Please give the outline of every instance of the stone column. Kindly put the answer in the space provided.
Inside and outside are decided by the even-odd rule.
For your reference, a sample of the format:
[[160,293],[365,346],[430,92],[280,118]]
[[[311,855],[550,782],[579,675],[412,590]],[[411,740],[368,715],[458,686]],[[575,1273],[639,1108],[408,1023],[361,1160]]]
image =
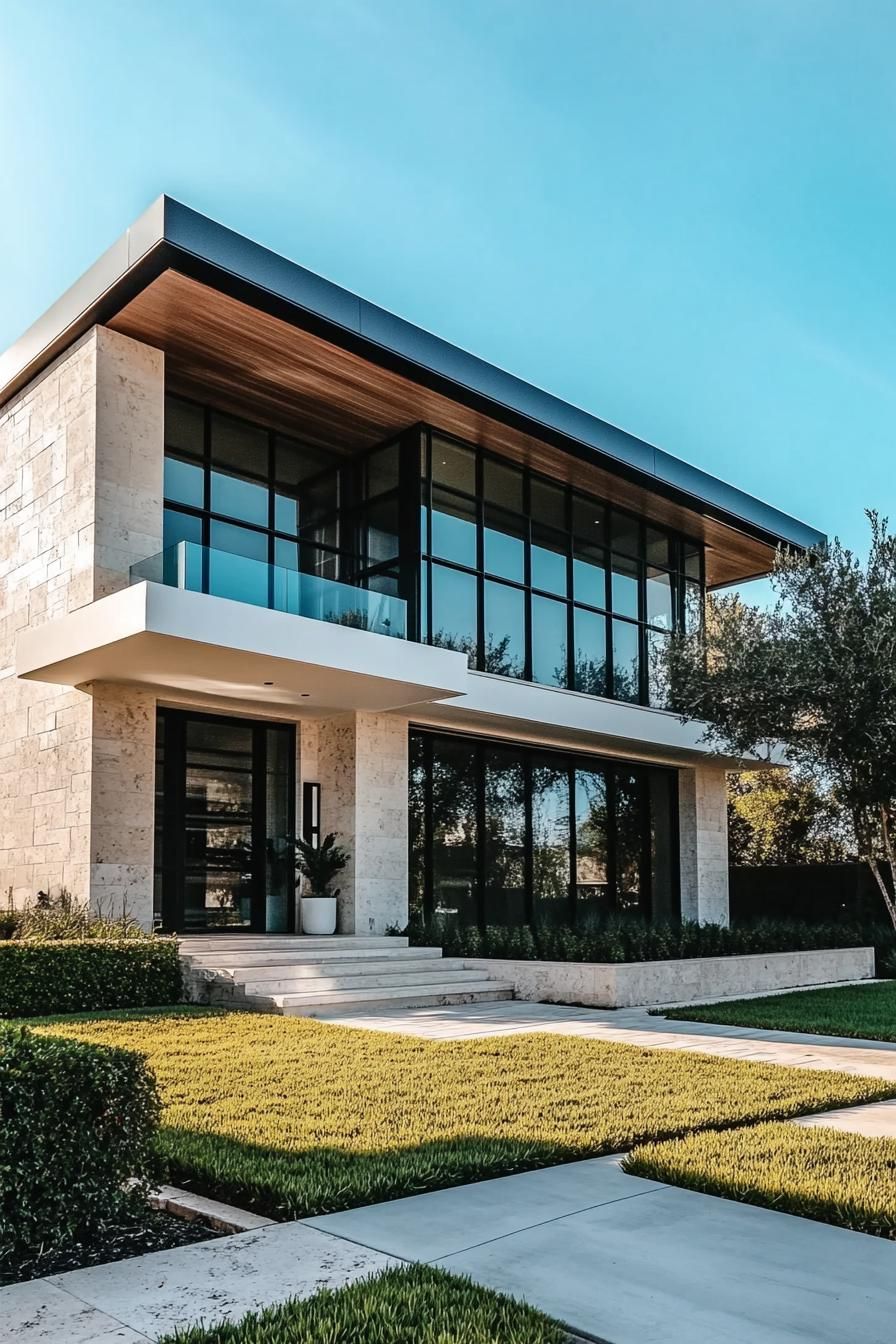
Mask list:
[[127,912],[147,928],[152,928],[153,912],[156,704],[155,695],[136,686],[95,683],[88,688],[92,697],[92,769],[90,789],[90,908],[113,917]]
[[729,925],[727,809],[727,777],[724,768],[708,765],[679,770],[679,797],[681,912],[683,919]]
[[350,865],[341,876],[338,931],[345,933],[383,934],[389,926],[406,926],[408,911],[408,793],[407,722],[400,717],[359,711],[320,721],[318,735],[318,775],[321,785],[322,834],[334,830],[351,853]]

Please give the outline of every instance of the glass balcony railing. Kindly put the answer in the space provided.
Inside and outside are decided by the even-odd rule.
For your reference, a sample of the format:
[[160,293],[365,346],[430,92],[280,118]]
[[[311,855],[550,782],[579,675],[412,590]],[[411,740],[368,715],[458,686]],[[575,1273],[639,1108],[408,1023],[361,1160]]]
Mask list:
[[399,638],[406,638],[406,604],[404,600],[235,554],[184,541],[130,567],[130,583],[147,581],[244,602],[270,609]]

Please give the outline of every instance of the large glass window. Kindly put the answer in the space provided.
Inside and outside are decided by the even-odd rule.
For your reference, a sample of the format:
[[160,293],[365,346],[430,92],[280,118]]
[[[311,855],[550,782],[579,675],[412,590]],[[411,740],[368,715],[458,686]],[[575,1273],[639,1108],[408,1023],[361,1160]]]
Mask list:
[[414,916],[436,916],[463,924],[569,923],[580,927],[617,909],[670,920],[678,916],[678,895],[674,771],[414,729],[410,737],[409,835],[410,839],[410,905]]
[[[209,559],[211,592],[265,605],[270,576],[265,572],[268,565],[306,572],[382,591],[396,592],[399,555],[399,444],[383,445],[354,457],[343,457],[291,437],[173,395],[166,396],[164,488],[164,544],[166,548],[186,539],[222,553]],[[476,522],[465,521],[473,542],[473,555],[457,540],[464,532],[463,507],[460,516],[449,514],[445,524],[452,536],[433,528],[449,556],[475,562]]]
[[666,689],[660,674],[665,639],[675,630],[693,626],[702,607],[702,546],[582,493],[435,433],[424,432],[421,534],[421,639],[462,649],[475,669],[658,707],[666,705]]

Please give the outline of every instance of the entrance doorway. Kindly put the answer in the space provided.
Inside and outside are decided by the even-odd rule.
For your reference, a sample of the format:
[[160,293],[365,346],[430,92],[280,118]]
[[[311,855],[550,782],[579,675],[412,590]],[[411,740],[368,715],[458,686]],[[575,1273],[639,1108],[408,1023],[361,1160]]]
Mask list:
[[295,727],[166,709],[157,715],[155,867],[156,923],[166,931],[190,933],[215,932],[289,933],[293,928],[294,893]]

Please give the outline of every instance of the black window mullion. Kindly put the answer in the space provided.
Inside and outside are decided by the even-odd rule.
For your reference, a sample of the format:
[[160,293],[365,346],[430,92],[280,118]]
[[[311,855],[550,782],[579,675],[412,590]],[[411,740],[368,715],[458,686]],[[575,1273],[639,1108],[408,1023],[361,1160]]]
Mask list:
[[474,754],[476,783],[476,863],[477,881],[476,904],[479,927],[485,928],[485,854],[486,818],[484,745],[482,741],[477,741]]
[[606,773],[607,827],[607,856],[609,908],[616,912],[619,902],[619,879],[617,863],[618,858],[617,835],[617,806],[618,802],[617,779],[617,772],[615,768],[607,768]]
[[523,584],[526,596],[524,602],[524,657],[523,680],[533,680],[532,634],[533,630],[533,604],[531,568],[532,522],[531,512],[531,473],[525,469],[522,478],[522,494],[524,533],[524,561]]
[[477,494],[476,507],[476,562],[477,618],[477,644],[476,665],[479,670],[486,670],[486,650],[485,605],[484,597],[485,587],[484,571],[485,567],[484,544],[484,465],[482,452],[477,450],[475,468]]
[[531,925],[534,921],[534,854],[533,831],[533,770],[531,753],[523,748],[521,752],[523,765],[524,786],[524,903],[526,914],[526,922]]
[[568,918],[570,926],[575,927],[577,923],[577,875],[578,863],[577,842],[578,838],[576,785],[577,771],[575,763],[571,763],[567,771],[569,808],[568,825],[568,845],[569,855],[568,884]]

